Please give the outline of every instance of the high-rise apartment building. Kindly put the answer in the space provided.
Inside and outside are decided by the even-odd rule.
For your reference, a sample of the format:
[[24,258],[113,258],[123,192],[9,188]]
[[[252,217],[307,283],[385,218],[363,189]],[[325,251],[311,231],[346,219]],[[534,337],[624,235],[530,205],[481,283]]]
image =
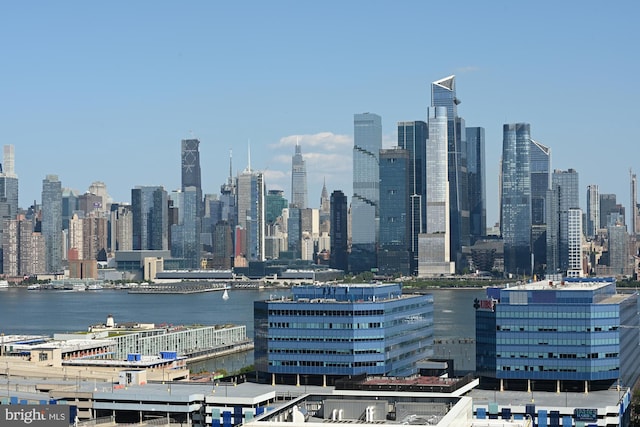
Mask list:
[[410,209],[410,175],[411,163],[409,151],[401,148],[397,147],[392,149],[381,149],[379,155],[379,167],[380,185],[378,269],[381,274],[386,275],[401,274],[407,276],[412,274],[410,259],[411,236],[410,232],[411,228],[409,213]]
[[449,178],[452,176],[448,173],[447,116],[447,109],[443,107],[429,108],[428,124],[429,128],[429,137],[427,141],[426,176],[426,225],[425,232],[419,235],[418,260],[418,277],[449,275],[455,273],[455,262],[451,262],[450,239]]
[[[0,166],[0,242],[2,242],[3,229],[5,220],[15,220],[18,212],[18,179],[14,169],[14,145],[4,145],[3,162]],[[4,271],[2,268],[4,263],[0,264],[0,273]],[[3,260],[2,251],[0,248],[0,260]],[[6,266],[12,270],[12,266]]]
[[546,200],[547,192],[550,187],[551,165],[551,152],[550,148],[534,140],[530,140],[530,163],[531,185],[531,218],[532,222],[531,237],[531,249],[533,256],[534,273],[542,273],[546,264],[546,235],[547,231],[546,216]]
[[398,122],[398,146],[408,151],[409,155],[409,209],[407,213],[410,230],[410,240],[411,268],[412,274],[417,274],[418,258],[418,237],[426,228],[426,144],[428,136],[428,127],[426,122],[422,121]]
[[598,185],[592,184],[587,187],[586,204],[587,202],[586,225],[586,233],[587,237],[591,238],[595,237],[600,226],[600,197]]
[[349,258],[349,268],[351,272],[358,273],[371,270],[377,266],[376,255],[376,249],[378,225],[379,189],[379,151],[382,147],[382,130],[381,117],[373,113],[354,114],[353,180],[353,195],[351,207],[352,227],[352,249]]
[[43,181],[42,194],[42,234],[45,240],[46,258],[46,271],[50,273],[61,272],[63,267],[62,264],[63,255],[62,216],[62,186],[57,175],[47,175]]
[[110,221],[109,250],[112,253],[116,251],[131,251],[133,248],[133,221],[132,206],[127,204],[111,204]]
[[[237,177],[237,197],[238,221],[237,225],[243,229],[245,233],[240,233],[244,238],[244,256],[249,261],[263,261],[265,258],[265,237],[266,233],[265,204],[266,191],[263,173],[258,171],[252,171],[250,165]],[[236,239],[236,248],[239,242]]]
[[347,221],[348,210],[347,205],[347,198],[342,191],[336,190],[331,193],[330,202],[330,267],[347,272],[348,270],[348,244]]
[[462,246],[470,245],[470,224],[468,188],[466,138],[466,129],[464,119],[458,116],[457,107],[461,101],[456,95],[455,76],[452,75],[432,83],[431,88],[431,106],[436,107],[445,107],[447,112],[448,173],[449,187],[450,232],[450,241],[451,261],[458,263],[462,269],[461,257],[462,253]]
[[468,189],[469,199],[469,222],[471,245],[478,239],[486,236],[486,177],[485,154],[485,130],[481,127],[466,127],[467,156]]
[[292,157],[291,192],[291,205],[300,209],[305,209],[308,207],[307,200],[307,182],[306,163],[302,155],[300,145],[297,143],[295,147],[295,153]]
[[181,141],[181,188],[183,192],[188,187],[194,187],[196,192],[197,208],[196,217],[200,219],[203,217],[203,199],[201,179],[201,171],[199,149],[200,140],[196,139],[186,139]]
[[607,226],[608,236],[609,273],[610,275],[625,275],[631,273],[629,251],[629,234],[625,225],[620,223]]
[[583,214],[581,209],[577,208],[570,208],[568,211],[568,260],[567,277],[583,277],[584,275],[582,251],[582,238],[583,234],[582,219]]
[[547,273],[554,274],[567,272],[569,268],[569,209],[579,209],[579,177],[577,172],[573,168],[566,171],[558,170],[553,171],[551,189],[547,201],[548,209],[550,213],[547,222]]
[[285,199],[283,190],[273,189],[268,191],[266,198],[266,219],[267,225],[273,225],[276,221],[282,214],[283,209],[287,208],[288,203],[286,197]]
[[169,246],[169,231],[168,196],[166,190],[161,186],[138,186],[131,190],[131,208],[133,216],[132,221],[132,235],[133,239],[132,244],[133,250],[168,250]]
[[44,239],[41,233],[34,231],[33,222],[21,216],[16,219],[4,221],[5,231],[2,236],[3,256],[3,262],[6,267],[4,274],[11,277],[26,276],[46,272],[45,248]]
[[503,125],[502,177],[501,200],[501,231],[504,242],[504,267],[505,273],[516,274],[531,274],[531,207],[530,140],[530,125],[526,123],[517,123]]

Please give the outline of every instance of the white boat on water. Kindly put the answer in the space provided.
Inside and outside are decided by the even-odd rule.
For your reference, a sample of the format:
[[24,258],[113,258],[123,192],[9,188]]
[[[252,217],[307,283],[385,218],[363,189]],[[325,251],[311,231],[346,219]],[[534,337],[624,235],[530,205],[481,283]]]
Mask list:
[[41,288],[40,284],[32,284],[27,286],[27,290],[40,290]]
[[0,289],[5,289],[9,288],[9,284],[7,280],[0,280]]
[[227,300],[229,299],[229,294],[227,289],[225,289],[222,296],[222,299],[226,301]]
[[95,284],[89,284],[86,288],[87,291],[94,291],[103,290],[103,285],[101,284],[97,284],[97,283]]

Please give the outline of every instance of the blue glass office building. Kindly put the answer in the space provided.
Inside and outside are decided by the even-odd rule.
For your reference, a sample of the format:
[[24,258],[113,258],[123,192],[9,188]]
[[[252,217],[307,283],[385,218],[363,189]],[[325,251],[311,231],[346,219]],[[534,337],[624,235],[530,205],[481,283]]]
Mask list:
[[606,389],[614,385],[633,386],[640,370],[636,362],[640,356],[636,294],[617,294],[614,278],[575,278],[559,282],[543,281],[500,289],[487,289],[487,299],[475,302],[476,314],[476,370],[483,384],[492,384],[497,389],[563,391]]
[[268,382],[288,383],[299,383],[301,375],[310,384],[327,384],[340,377],[362,374],[401,376],[413,375],[417,372],[416,362],[432,355],[433,335],[433,297],[429,295],[403,295],[401,284],[324,284],[296,286],[292,288],[292,298],[254,302],[255,367],[259,377]]

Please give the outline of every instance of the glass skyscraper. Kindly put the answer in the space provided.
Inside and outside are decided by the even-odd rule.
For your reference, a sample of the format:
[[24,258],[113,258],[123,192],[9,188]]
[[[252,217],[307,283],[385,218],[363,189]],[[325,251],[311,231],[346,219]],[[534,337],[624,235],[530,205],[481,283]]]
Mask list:
[[447,111],[448,172],[449,190],[450,234],[450,245],[451,259],[456,262],[461,261],[462,246],[470,245],[470,225],[467,166],[466,131],[464,119],[458,116],[457,107],[461,101],[457,98],[455,84],[455,76],[452,75],[432,83],[431,88],[431,106],[436,107],[444,107]]
[[305,209],[308,207],[307,198],[307,182],[306,163],[301,153],[301,148],[299,144],[296,144],[295,153],[292,157],[291,191],[292,191],[291,205],[300,209]]
[[586,235],[591,238],[595,237],[600,226],[600,201],[599,188],[597,184],[592,184],[587,187],[587,191],[586,200],[587,204],[586,227]]
[[179,208],[178,223],[171,225],[171,254],[173,258],[182,259],[182,267],[188,269],[196,269],[200,268],[200,247],[199,243],[200,229],[200,222],[197,216],[198,197],[197,188],[192,186],[188,186],[181,193],[177,203]]
[[410,153],[406,150],[398,147],[391,149],[382,149],[379,154],[380,162],[380,220],[378,262],[379,272],[384,275],[392,275],[398,273],[408,276],[412,273],[409,254],[411,240],[410,227],[410,219],[407,214],[410,210],[409,206],[410,200],[410,185],[409,178],[411,166]]
[[341,190],[334,190],[330,197],[330,267],[347,272],[348,270],[348,253],[347,255],[348,245],[347,218],[347,198]]
[[398,146],[409,152],[409,187],[408,192],[409,202],[408,219],[410,230],[410,241],[411,263],[412,274],[417,274],[418,256],[418,235],[424,232],[426,227],[426,143],[428,136],[428,127],[426,122],[422,121],[398,122]]
[[133,243],[132,241],[133,250],[167,250],[169,247],[169,239],[168,232],[169,228],[168,195],[162,186],[138,186],[131,190],[131,204],[133,228]]
[[201,171],[199,149],[200,140],[196,139],[186,139],[181,141],[181,185],[182,192],[188,187],[195,187],[197,203],[197,217],[202,219],[203,213],[203,200],[201,180]]
[[469,214],[471,245],[479,238],[486,236],[486,179],[485,156],[485,130],[481,127],[466,127],[467,154],[468,189],[469,193]]
[[531,274],[531,215],[530,134],[530,125],[526,123],[517,123],[515,124],[504,124],[503,130],[501,209],[501,231],[504,243],[504,267],[505,273],[518,274]]
[[42,196],[42,232],[45,242],[46,270],[50,273],[62,272],[63,247],[62,243],[62,186],[57,175],[47,175],[43,181]]
[[245,237],[244,245],[239,245],[236,240],[236,252],[239,247],[246,249],[245,257],[249,261],[264,261],[265,257],[265,235],[266,231],[265,210],[265,202],[266,192],[263,172],[253,171],[248,167],[238,176],[237,183],[237,195],[238,225],[246,232],[238,234]]
[[567,272],[569,268],[569,209],[579,209],[579,179],[578,174],[573,168],[566,171],[558,170],[553,171],[551,188],[547,202],[548,208],[550,214],[547,221],[547,273],[552,274],[560,272]]
[[352,229],[352,250],[349,259],[349,270],[354,273],[369,271],[377,266],[376,255],[376,249],[378,225],[379,189],[379,151],[382,147],[382,131],[381,116],[372,113],[354,114],[353,180],[353,195],[351,207]]
[[451,262],[450,239],[450,219],[448,170],[447,127],[447,110],[443,107],[429,108],[428,116],[429,136],[427,140],[426,175],[426,225],[425,232],[419,235],[418,270],[418,276],[434,276],[447,275],[455,273],[455,263]]
[[[14,145],[4,145],[4,153],[3,162],[0,168],[0,243],[2,240],[5,220],[15,220],[18,212],[18,179],[14,169]],[[2,247],[0,247],[0,261],[2,258]],[[1,263],[0,265],[0,272],[4,272]]]

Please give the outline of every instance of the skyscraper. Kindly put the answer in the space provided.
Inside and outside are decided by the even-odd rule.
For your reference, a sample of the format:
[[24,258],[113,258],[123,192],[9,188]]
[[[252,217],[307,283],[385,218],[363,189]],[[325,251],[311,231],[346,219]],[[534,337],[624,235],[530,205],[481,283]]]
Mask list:
[[[455,76],[452,75],[432,83],[431,88],[431,106],[436,107],[445,107],[447,111],[448,168],[450,225],[450,243],[451,259],[455,262],[461,262],[462,246],[470,245],[470,235],[469,212],[466,140],[466,130],[464,120],[458,116],[457,107],[461,102],[456,93]],[[462,263],[458,265],[461,269]]]
[[173,258],[178,258],[183,260],[183,268],[192,269],[200,268],[200,247],[199,243],[200,227],[200,221],[197,215],[197,208],[199,201],[196,187],[188,186],[181,194],[178,201],[179,210],[178,223],[171,225],[171,254]]
[[306,163],[301,153],[301,147],[297,142],[295,148],[295,153],[292,157],[292,165],[291,188],[292,194],[291,205],[300,209],[307,209],[307,184]]
[[583,229],[582,224],[582,210],[578,208],[570,208],[568,211],[568,258],[567,277],[583,277],[584,274],[582,260],[582,234]]
[[630,233],[633,237],[638,233],[638,213],[637,190],[637,180],[636,175],[630,169],[630,212],[631,216],[630,221]]
[[410,235],[409,248],[411,255],[411,268],[412,274],[417,274],[418,258],[418,235],[424,232],[426,227],[426,143],[428,136],[428,127],[426,122],[422,121],[398,122],[398,146],[409,152],[409,207],[407,220],[409,224]]
[[471,245],[479,238],[486,236],[486,179],[485,156],[485,130],[481,127],[466,127],[467,156],[468,187],[469,201],[469,216]]
[[558,170],[553,171],[551,189],[547,200],[548,210],[550,214],[547,221],[547,270],[549,274],[555,274],[559,272],[567,272],[569,268],[569,209],[579,209],[579,180],[578,174],[573,168],[566,171]]
[[341,270],[346,272],[348,268],[348,256],[347,252],[348,248],[347,221],[347,198],[342,191],[336,190],[331,193],[330,203],[330,267]]
[[504,242],[504,265],[505,273],[522,274],[531,274],[531,213],[530,136],[530,125],[526,123],[517,123],[515,124],[504,124],[503,130],[501,209],[501,231]]
[[53,273],[62,271],[62,187],[57,175],[47,175],[43,181],[42,196],[42,234],[45,240],[46,268],[47,272]]
[[411,161],[407,150],[397,147],[392,149],[382,149],[379,154],[380,168],[380,200],[379,209],[380,217],[378,263],[379,272],[384,275],[401,274],[407,276],[412,274],[409,252],[411,242],[409,209],[410,197],[410,185],[409,178]]
[[[241,227],[245,232],[239,234],[244,237],[245,258],[250,261],[263,261],[265,258],[265,243],[264,245],[266,231],[265,208],[265,203],[266,191],[265,187],[264,176],[262,172],[251,170],[250,165],[238,176],[237,183],[237,198],[238,220],[237,225]],[[236,252],[238,243],[236,240]]]
[[168,197],[167,193],[162,186],[138,186],[131,190],[132,229],[133,236],[133,240],[132,244],[133,250],[167,250],[169,247],[169,239],[168,232],[169,228]]
[[200,141],[197,139],[186,139],[181,141],[181,188],[183,192],[188,187],[195,187],[197,203],[196,217],[201,219],[203,216],[203,200],[201,180],[201,172],[199,150]]
[[[3,162],[0,166],[0,242],[2,242],[3,229],[5,220],[15,220],[18,210],[18,179],[14,169],[14,145],[4,145],[4,153]],[[2,251],[0,247],[0,260],[3,260]],[[2,265],[0,263],[0,273],[3,272]]]
[[426,228],[424,233],[419,235],[418,262],[418,276],[432,276],[449,275],[455,273],[455,262],[451,262],[450,239],[449,179],[447,156],[448,158],[447,139],[447,110],[443,107],[429,108],[429,137],[427,141],[426,174]]
[[586,229],[586,235],[591,238],[595,237],[600,226],[600,198],[598,185],[592,184],[587,187],[586,204],[587,202]]
[[357,273],[368,271],[377,266],[376,255],[376,248],[378,225],[379,186],[379,151],[382,147],[382,130],[381,117],[374,113],[354,114],[353,180],[353,194],[351,210],[352,220],[352,249],[349,259],[349,268],[351,272]]
[[530,142],[530,163],[531,185],[531,219],[532,223],[531,234],[531,249],[534,259],[534,273],[543,273],[547,255],[546,235],[547,231],[546,216],[546,200],[547,192],[550,186],[551,162],[551,152],[550,148],[532,139]]

